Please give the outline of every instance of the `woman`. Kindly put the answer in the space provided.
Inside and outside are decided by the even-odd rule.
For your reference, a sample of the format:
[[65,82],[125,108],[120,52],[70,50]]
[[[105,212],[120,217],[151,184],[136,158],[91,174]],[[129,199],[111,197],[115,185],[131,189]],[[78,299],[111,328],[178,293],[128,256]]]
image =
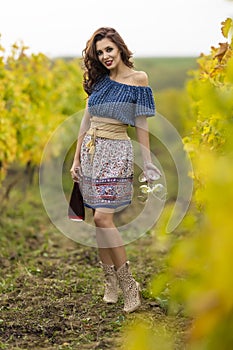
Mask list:
[[155,107],[151,89],[148,85],[148,79],[145,72],[134,70],[130,59],[132,54],[117,31],[112,28],[104,27],[97,30],[88,41],[83,53],[84,64],[85,68],[83,85],[88,97],[86,109],[81,124],[73,163],[70,171],[73,180],[79,182],[82,192],[85,206],[93,209],[97,243],[101,262],[105,277],[105,291],[103,300],[108,303],[116,303],[118,298],[118,283],[122,290],[124,298],[124,311],[131,312],[137,309],[141,304],[139,283],[133,278],[122,239],[113,221],[114,212],[127,206],[131,202],[132,194],[133,168],[133,154],[132,145],[126,131],[128,125],[135,126],[138,141],[141,146],[144,168],[144,174],[148,182],[161,175],[160,171],[151,163],[147,122],[146,117],[155,115]]

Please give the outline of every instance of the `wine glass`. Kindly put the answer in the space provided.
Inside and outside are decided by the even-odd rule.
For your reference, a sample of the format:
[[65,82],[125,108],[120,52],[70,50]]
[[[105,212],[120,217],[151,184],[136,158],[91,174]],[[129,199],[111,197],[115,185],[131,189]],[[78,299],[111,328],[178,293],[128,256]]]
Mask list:
[[165,201],[167,197],[167,190],[165,186],[161,183],[157,183],[156,181],[161,177],[159,174],[154,174],[153,177],[150,182],[147,182],[147,180],[143,172],[138,176],[138,181],[141,183],[146,182],[146,184],[141,185],[139,188],[141,193],[138,197],[139,201],[144,203],[147,201],[149,194],[151,194],[161,201]]

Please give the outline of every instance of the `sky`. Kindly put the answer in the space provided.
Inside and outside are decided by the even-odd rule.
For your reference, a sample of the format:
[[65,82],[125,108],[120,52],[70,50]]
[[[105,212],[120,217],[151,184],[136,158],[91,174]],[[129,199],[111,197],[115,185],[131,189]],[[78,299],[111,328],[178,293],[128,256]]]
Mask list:
[[150,56],[199,56],[201,52],[208,53],[211,46],[218,46],[218,42],[227,42],[221,33],[221,22],[228,17],[233,17],[233,1],[225,0],[107,0],[0,0],[0,29],[2,46],[8,51],[13,43],[19,40],[23,41],[25,45],[30,47],[29,52],[42,52],[51,58],[61,56],[75,56],[80,57],[87,41],[95,30],[103,26],[109,26],[115,28],[120,34],[135,57]]

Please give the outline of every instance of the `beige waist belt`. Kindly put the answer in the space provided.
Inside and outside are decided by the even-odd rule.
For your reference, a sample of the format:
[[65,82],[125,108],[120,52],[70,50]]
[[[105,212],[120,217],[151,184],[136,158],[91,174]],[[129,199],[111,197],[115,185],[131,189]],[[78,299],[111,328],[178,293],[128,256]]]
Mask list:
[[88,135],[91,135],[91,139],[86,145],[89,149],[89,154],[91,154],[91,162],[93,161],[93,157],[95,152],[95,145],[96,137],[101,137],[109,139],[120,140],[128,140],[130,139],[127,134],[127,125],[120,122],[109,118],[93,117],[91,119],[91,124],[90,128],[87,132]]

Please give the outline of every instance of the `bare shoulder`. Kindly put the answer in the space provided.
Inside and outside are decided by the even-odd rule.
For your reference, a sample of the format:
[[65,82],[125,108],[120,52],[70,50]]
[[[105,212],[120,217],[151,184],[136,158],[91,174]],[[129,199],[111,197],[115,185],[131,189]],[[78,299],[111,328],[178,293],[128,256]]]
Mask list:
[[148,76],[146,72],[142,71],[134,71],[134,73],[132,77],[133,79],[134,84],[138,86],[148,86],[149,82],[148,81]]

